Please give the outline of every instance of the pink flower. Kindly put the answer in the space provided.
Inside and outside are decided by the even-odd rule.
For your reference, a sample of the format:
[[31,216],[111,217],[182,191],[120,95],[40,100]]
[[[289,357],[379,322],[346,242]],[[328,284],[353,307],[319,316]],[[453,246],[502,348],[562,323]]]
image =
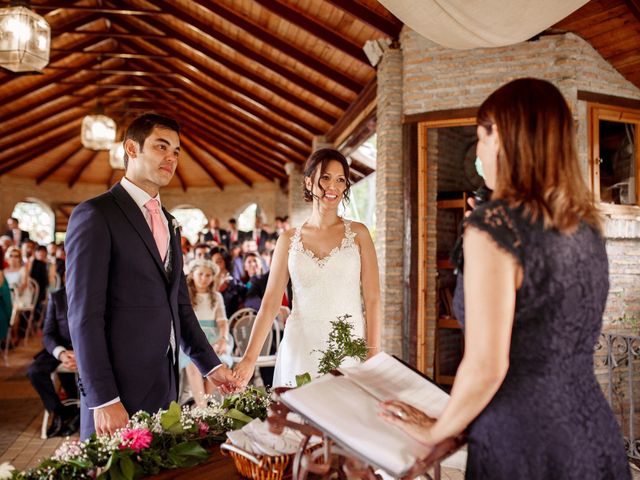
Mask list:
[[122,449],[129,448],[136,452],[138,452],[149,447],[153,438],[152,433],[146,429],[125,429],[121,431],[120,436],[122,441],[118,448]]
[[206,437],[209,431],[209,425],[203,422],[199,422],[198,427],[198,431],[200,438]]

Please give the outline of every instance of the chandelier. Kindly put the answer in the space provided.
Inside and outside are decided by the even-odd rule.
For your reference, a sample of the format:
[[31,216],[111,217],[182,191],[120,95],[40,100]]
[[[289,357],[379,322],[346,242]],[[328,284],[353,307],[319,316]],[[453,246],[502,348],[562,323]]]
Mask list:
[[83,118],[81,130],[81,141],[83,146],[92,150],[110,150],[116,138],[116,121],[103,114],[97,114],[87,115]]
[[112,169],[117,170],[125,170],[124,157],[124,141],[119,142],[113,143],[111,148],[109,152],[109,162]]
[[44,18],[24,6],[12,6],[0,9],[0,66],[14,72],[41,71],[49,62],[51,34],[50,26]]

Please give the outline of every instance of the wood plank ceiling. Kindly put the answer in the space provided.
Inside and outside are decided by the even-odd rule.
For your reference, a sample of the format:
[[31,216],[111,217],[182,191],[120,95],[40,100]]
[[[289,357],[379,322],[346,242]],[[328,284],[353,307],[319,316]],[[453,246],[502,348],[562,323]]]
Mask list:
[[[79,138],[81,118],[96,109],[98,101],[120,127],[118,137],[132,116],[151,109],[177,117],[183,126],[181,162],[171,187],[218,186],[287,180],[283,166],[288,162],[302,164],[310,152],[313,137],[341,128],[346,118],[375,97],[375,74],[361,48],[368,39],[397,38],[403,25],[374,0],[32,0],[32,8],[46,18],[52,28],[51,62],[42,74],[16,75],[0,69],[0,175],[31,178],[38,182],[63,182],[72,187],[79,182],[110,185],[123,174],[110,168],[107,153],[83,149]],[[583,37],[626,78],[640,88],[640,0],[593,0],[546,32],[571,31]],[[357,161],[354,165],[354,181],[373,171]],[[366,119],[371,129],[376,119]]]
[[[3,70],[0,75],[0,174],[66,183],[71,187],[80,182],[110,185],[123,174],[110,168],[107,152],[95,152],[82,147],[79,136],[81,119],[99,106],[119,125],[118,140],[130,119],[143,111],[155,110],[176,117],[182,125],[182,155],[172,187],[218,186],[278,180],[286,182],[285,163],[302,164],[310,153],[313,136],[325,134],[361,96],[375,97],[375,73],[361,48],[368,39],[396,38],[403,25],[374,0],[155,0],[33,0],[31,8],[45,17],[52,29],[51,61],[41,74],[16,75]],[[354,181],[371,172],[369,167],[354,165]]]

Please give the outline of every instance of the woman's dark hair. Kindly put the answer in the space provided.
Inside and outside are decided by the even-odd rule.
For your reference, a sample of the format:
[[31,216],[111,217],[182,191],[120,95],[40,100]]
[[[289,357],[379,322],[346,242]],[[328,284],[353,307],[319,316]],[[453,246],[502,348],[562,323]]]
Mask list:
[[225,265],[227,272],[232,272],[232,259],[228,251],[223,247],[216,246],[216,247],[211,248],[210,254],[212,259],[215,254],[219,254],[222,258]]
[[4,251],[2,247],[0,245],[0,271],[1,273],[4,269]]
[[[145,140],[150,136],[155,127],[160,127],[172,130],[179,134],[180,130],[180,125],[176,120],[156,113],[145,113],[133,120],[127,129],[123,141],[131,139],[137,143],[142,152]],[[124,158],[125,169],[127,168],[129,159],[125,149]]]
[[261,272],[262,272],[262,266],[261,259],[258,253],[254,252],[249,252],[243,255],[242,262],[243,272],[241,277],[241,281],[244,283],[249,282],[250,278],[245,268],[245,264],[247,260],[248,259],[252,257],[256,259],[257,262]]
[[489,132],[493,132],[492,125],[496,125],[500,140],[500,148],[497,162],[496,183],[492,198],[506,200],[515,205],[523,205],[533,219],[542,217],[545,227],[552,227],[564,232],[570,232],[583,220],[596,228],[601,229],[600,216],[593,202],[591,193],[585,181],[578,161],[575,143],[574,123],[571,111],[558,88],[547,81],[531,78],[524,78],[509,82],[490,95],[479,108],[476,121]]
[[[313,152],[306,162],[304,169],[304,178],[309,177],[313,181],[318,168],[320,168],[320,173],[316,185],[324,195],[324,190],[320,184],[320,179],[330,161],[337,161],[342,165],[344,174],[346,181],[346,188],[343,195],[343,202],[349,203],[350,199],[349,197],[351,184],[349,175],[350,169],[347,159],[338,150],[330,148],[323,148]],[[304,200],[307,202],[312,202],[314,197],[311,190],[307,189],[303,181],[303,188]]]

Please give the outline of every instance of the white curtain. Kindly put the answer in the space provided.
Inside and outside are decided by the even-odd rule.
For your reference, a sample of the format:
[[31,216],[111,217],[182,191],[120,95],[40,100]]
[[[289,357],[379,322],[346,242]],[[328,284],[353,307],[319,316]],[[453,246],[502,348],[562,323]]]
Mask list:
[[448,48],[463,49],[504,46],[524,41],[543,31],[564,18],[589,1],[587,0],[379,0],[385,7],[407,26],[426,38]]

